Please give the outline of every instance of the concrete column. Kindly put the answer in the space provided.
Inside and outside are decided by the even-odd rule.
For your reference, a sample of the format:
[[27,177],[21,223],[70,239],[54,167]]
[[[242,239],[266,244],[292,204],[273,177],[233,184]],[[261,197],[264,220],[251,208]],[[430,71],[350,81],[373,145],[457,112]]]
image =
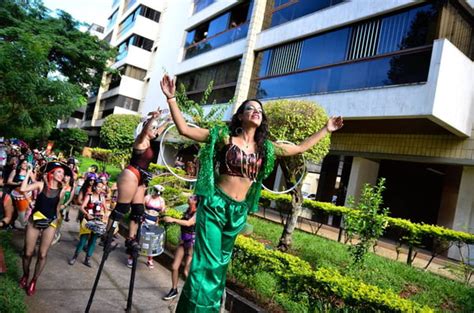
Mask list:
[[241,65],[236,86],[235,101],[233,112],[235,112],[241,103],[248,98],[253,69],[255,58],[255,47],[257,36],[262,30],[267,0],[255,0],[253,3],[252,16],[250,20],[246,46],[242,56]]
[[354,157],[352,164],[349,181],[347,188],[347,191],[345,205],[349,204],[348,203],[348,198],[352,196],[356,202],[359,200],[362,187],[367,183],[374,185],[376,182],[378,175],[379,167],[379,163],[363,158],[358,157]]
[[[461,181],[459,189],[456,207],[454,215],[453,225],[452,229],[472,233],[474,232],[474,194],[473,190],[474,184],[474,167],[465,166],[463,169]],[[463,249],[463,254],[466,259],[469,258],[472,265],[474,262],[474,245],[471,245],[470,249],[470,255],[467,255],[467,248]],[[459,251],[457,247],[452,247],[448,253],[448,257],[456,259],[460,259]]]
[[335,193],[335,186],[338,172],[340,157],[339,155],[329,155],[324,158],[322,163],[316,198],[318,201],[329,202],[332,200],[332,197]]

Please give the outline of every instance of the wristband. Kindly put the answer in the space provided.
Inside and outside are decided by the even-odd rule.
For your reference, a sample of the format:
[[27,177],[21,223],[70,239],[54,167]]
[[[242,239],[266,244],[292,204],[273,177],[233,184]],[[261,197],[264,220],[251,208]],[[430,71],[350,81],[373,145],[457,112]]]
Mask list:
[[173,97],[167,97],[167,100],[170,100],[177,97],[175,96],[171,96]]

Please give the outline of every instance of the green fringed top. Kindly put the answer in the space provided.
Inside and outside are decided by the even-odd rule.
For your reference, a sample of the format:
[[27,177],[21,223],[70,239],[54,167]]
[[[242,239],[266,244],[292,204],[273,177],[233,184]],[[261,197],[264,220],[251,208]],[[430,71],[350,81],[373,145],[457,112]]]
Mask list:
[[[218,175],[215,171],[216,146],[218,142],[223,142],[225,138],[229,136],[229,130],[227,126],[216,126],[211,129],[206,145],[200,150],[199,157],[199,171],[195,188],[195,194],[206,197],[214,195],[215,189],[215,176]],[[268,140],[264,140],[264,148],[265,154],[264,163],[257,176],[256,181],[253,182],[247,193],[246,197],[249,213],[253,213],[258,211],[258,203],[261,193],[263,179],[267,178],[273,170],[275,159],[275,153],[273,143]]]

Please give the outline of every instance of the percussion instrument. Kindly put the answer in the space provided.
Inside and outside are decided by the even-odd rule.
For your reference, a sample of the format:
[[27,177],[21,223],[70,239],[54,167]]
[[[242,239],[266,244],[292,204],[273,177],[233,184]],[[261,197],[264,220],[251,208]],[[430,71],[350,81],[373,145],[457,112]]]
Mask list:
[[165,229],[156,225],[152,225],[143,223],[141,227],[141,235],[140,239],[141,243],[140,242],[141,247],[140,254],[146,256],[156,256],[161,254],[164,252],[165,236]]

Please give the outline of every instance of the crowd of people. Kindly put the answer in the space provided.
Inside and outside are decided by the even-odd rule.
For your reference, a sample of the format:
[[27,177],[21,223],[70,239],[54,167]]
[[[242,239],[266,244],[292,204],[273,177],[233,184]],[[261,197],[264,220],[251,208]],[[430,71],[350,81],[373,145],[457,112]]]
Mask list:
[[[83,264],[92,268],[91,259],[99,239],[103,246],[105,238],[104,234],[109,216],[117,203],[118,197],[117,183],[112,183],[108,174],[104,172],[100,173],[97,165],[91,165],[85,173],[80,173],[77,159],[57,156],[44,150],[31,149],[25,144],[21,146],[14,144],[16,140],[0,140],[0,195],[1,201],[0,230],[17,230],[25,232],[24,252],[22,256],[23,274],[20,280],[20,287],[24,289],[28,295],[34,295],[36,288],[36,283],[46,264],[48,249],[61,240],[61,226],[70,221],[70,213],[74,208],[79,235],[77,244],[68,263],[74,265],[80,254],[85,251]],[[157,185],[148,189],[148,194],[144,198],[145,214],[142,218],[144,223],[158,225],[160,215],[165,214],[166,206],[163,196],[164,186]],[[192,248],[192,230],[194,222],[193,216],[197,200],[194,197],[189,206],[194,209],[185,213],[186,222],[169,218],[164,221],[183,225],[184,233],[189,234],[185,241],[186,257],[186,264],[189,264]],[[34,253],[38,242],[37,259],[31,276],[30,269]],[[154,268],[153,257],[148,255],[146,263],[150,269]],[[175,290],[178,276],[177,271],[172,276]],[[131,257],[129,256],[125,265],[131,267]],[[169,293],[165,298],[172,299],[174,293]],[[181,260],[185,254],[178,252],[178,256]]]

